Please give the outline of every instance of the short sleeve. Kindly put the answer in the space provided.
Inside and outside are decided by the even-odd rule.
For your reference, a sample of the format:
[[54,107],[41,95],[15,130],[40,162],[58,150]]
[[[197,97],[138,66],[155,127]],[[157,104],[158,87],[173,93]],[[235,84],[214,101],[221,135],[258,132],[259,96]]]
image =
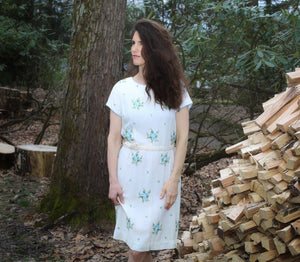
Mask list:
[[189,94],[186,89],[184,89],[182,102],[180,106],[180,107],[179,111],[180,110],[185,107],[188,106],[189,108],[187,109],[190,109],[191,108],[193,103],[191,97],[190,98]]
[[120,89],[119,91],[118,84],[116,84],[113,88],[106,103],[106,106],[110,108],[114,113],[121,117],[122,113],[121,98]]

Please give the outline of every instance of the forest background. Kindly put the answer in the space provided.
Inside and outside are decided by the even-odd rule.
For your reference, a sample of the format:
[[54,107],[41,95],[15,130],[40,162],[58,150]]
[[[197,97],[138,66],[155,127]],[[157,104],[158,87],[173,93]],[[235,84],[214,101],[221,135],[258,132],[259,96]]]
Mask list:
[[[262,110],[261,103],[286,88],[285,73],[293,70],[299,63],[300,38],[299,1],[295,0],[283,1],[239,1],[233,0],[229,1],[195,0],[183,1],[179,0],[175,1],[147,0],[143,1],[127,1],[123,67],[124,71],[130,55],[130,30],[133,23],[139,18],[145,17],[159,21],[167,27],[172,35],[180,57],[182,65],[190,82],[190,88],[196,109],[191,116],[191,143],[187,162],[194,165],[203,165],[214,159],[224,156],[224,148],[243,138],[239,122],[251,119]],[[0,85],[26,89],[33,94],[38,87],[46,90],[48,94],[47,102],[56,108],[61,106],[57,96],[63,92],[67,69],[67,62],[70,38],[72,9],[73,1],[67,0],[1,0],[0,17]],[[244,112],[239,116],[235,116],[238,111]],[[223,114],[215,114],[216,110]],[[211,149],[206,154],[205,149]]]

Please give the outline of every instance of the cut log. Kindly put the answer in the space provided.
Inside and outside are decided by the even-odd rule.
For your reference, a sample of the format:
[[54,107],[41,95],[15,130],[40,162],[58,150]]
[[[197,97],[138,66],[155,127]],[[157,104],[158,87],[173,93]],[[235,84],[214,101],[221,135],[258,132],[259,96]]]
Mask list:
[[0,143],[0,168],[7,169],[8,169],[14,165],[14,161],[15,157],[14,155],[15,151],[15,147],[8,144],[2,143]]
[[300,235],[300,219],[296,220],[295,222],[291,223],[292,228],[293,228],[297,235]]
[[252,233],[250,236],[250,238],[253,242],[255,245],[259,244],[265,236],[264,234],[260,232],[255,232],[257,233]]
[[230,212],[231,213],[227,214],[227,218],[233,223],[235,224],[236,223],[242,218],[244,214],[243,215],[244,205],[237,205],[235,206],[231,208],[230,207]]
[[282,174],[281,173],[277,173],[277,174],[271,177],[269,181],[275,185],[281,182],[282,180]]
[[276,149],[280,149],[284,146],[292,139],[291,136],[290,136],[286,133],[283,134],[274,140],[271,144],[271,148]]
[[274,250],[275,248],[274,242],[272,238],[266,236],[262,238],[261,243],[262,247],[265,248],[265,249],[271,251],[269,250]]
[[257,169],[255,166],[251,166],[246,168],[241,168],[239,173],[241,177],[245,180],[255,178],[257,177],[258,170]]
[[250,203],[246,205],[245,205],[244,209],[244,213],[245,215],[248,219],[252,218],[255,213],[256,213],[267,204],[265,203],[267,202],[263,201],[261,202],[254,203]]
[[258,261],[260,262],[264,262],[271,261],[279,255],[277,254],[276,250],[269,250],[271,251],[267,251],[262,253],[258,256]]
[[300,131],[300,119],[295,120],[293,123],[291,123],[288,129],[288,132],[291,134],[293,134],[299,131]]
[[275,213],[273,211],[270,207],[263,207],[259,209],[259,213],[262,219],[273,219],[275,217]]
[[276,151],[272,151],[264,157],[258,161],[259,165],[264,168],[268,162],[277,160],[281,159],[281,155],[280,155],[279,151],[275,150]]
[[279,182],[281,183],[276,184],[273,190],[277,193],[275,194],[280,194],[284,192],[288,187],[288,183],[284,181]]
[[247,241],[246,243],[245,241],[245,250],[247,253],[251,253],[251,254],[255,253],[263,251],[262,250],[262,249],[259,245],[255,245],[254,242]]
[[238,151],[239,150],[245,146],[245,143],[249,142],[247,141],[249,140],[245,140],[243,141],[242,141],[238,143],[233,145],[226,148],[225,151],[227,154],[231,154]]
[[281,119],[283,120],[277,122],[277,126],[279,130],[283,132],[287,132],[289,125],[295,121],[295,120],[299,119],[300,114],[300,110],[298,110],[293,113],[289,115],[284,119]]
[[53,146],[39,145],[21,145],[16,147],[16,160],[15,167],[18,175],[23,175],[28,174],[33,176],[40,177],[50,177],[52,173],[52,170],[55,157],[57,148]]
[[296,97],[299,92],[300,91],[296,88],[290,88],[286,90],[279,101],[271,106],[267,108],[267,110],[262,113],[255,121],[257,125],[261,127],[276,113],[285,105],[291,101],[294,97]]
[[276,235],[285,243],[287,243],[291,241],[293,239],[294,235],[292,231],[292,229],[291,225],[288,226],[280,230],[276,231]]
[[229,176],[222,178],[219,179],[219,180],[224,188],[228,187],[229,186],[234,184],[235,178],[233,175],[229,175]]
[[286,191],[282,193],[277,195],[272,196],[272,199],[279,204],[283,204],[284,203],[289,199],[291,195],[290,191]]
[[252,121],[250,121],[242,123],[242,125],[243,131],[245,135],[249,135],[254,133],[260,131],[260,128],[254,120]]
[[278,254],[280,255],[286,253],[287,248],[286,247],[285,242],[284,244],[281,240],[280,242],[280,239],[277,237],[274,238],[274,243]]
[[255,192],[251,192],[253,193],[249,193],[248,195],[251,203],[255,203],[263,201],[263,199]]
[[292,114],[299,109],[298,101],[300,96],[296,96],[291,102],[286,105],[278,112],[272,116],[270,120],[266,123],[267,130],[264,132],[267,132],[271,134],[275,133],[280,130],[276,123],[278,123],[285,120],[286,119]]
[[297,170],[293,171],[291,170],[287,170],[283,172],[282,175],[282,179],[288,183],[289,183],[293,180],[296,175]]
[[263,180],[267,180],[271,179],[271,178],[279,173],[279,171],[275,169],[271,169],[273,170],[266,170],[258,171],[258,179]]
[[290,72],[285,74],[288,86],[294,86],[298,83],[300,83],[300,72],[298,71],[294,71],[296,72]]
[[250,220],[251,221],[248,221],[244,223],[241,224],[239,228],[242,233],[244,233],[253,229],[257,227],[256,223],[254,221]]
[[295,143],[292,148],[292,152],[294,156],[300,156],[300,141],[299,141],[295,142]]
[[257,180],[252,180],[251,183],[251,191],[253,191],[263,198],[264,200],[266,197],[265,192],[262,184]]
[[297,238],[293,240],[288,244],[288,248],[292,255],[295,256],[300,254],[300,238]]
[[233,185],[233,190],[235,194],[240,193],[250,190],[251,184],[252,183],[245,183],[247,184],[243,184]]
[[300,209],[297,207],[292,207],[294,208],[283,209],[285,210],[280,210],[275,217],[277,221],[281,222],[282,223],[287,223],[292,221],[300,217]]
[[220,217],[218,213],[212,213],[214,214],[210,214],[206,215],[207,220],[209,224],[217,224],[220,219]]

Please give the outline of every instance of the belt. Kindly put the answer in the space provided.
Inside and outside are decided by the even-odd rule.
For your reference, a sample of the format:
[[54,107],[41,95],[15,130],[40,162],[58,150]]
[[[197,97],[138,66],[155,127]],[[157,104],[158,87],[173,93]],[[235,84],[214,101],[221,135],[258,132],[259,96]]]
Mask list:
[[166,146],[159,146],[145,145],[141,145],[135,144],[131,142],[127,141],[125,141],[124,143],[123,141],[123,146],[124,146],[131,149],[138,150],[156,151],[166,151],[171,150],[175,148],[174,145]]

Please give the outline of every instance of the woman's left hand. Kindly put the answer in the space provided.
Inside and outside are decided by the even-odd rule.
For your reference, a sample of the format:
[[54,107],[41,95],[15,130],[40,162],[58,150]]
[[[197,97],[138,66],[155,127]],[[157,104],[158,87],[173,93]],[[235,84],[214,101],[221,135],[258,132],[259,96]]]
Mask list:
[[166,194],[165,210],[166,209],[170,209],[170,208],[175,202],[177,198],[178,192],[178,182],[177,182],[173,180],[168,180],[164,185],[162,189],[161,196],[160,194],[160,199],[163,199]]

